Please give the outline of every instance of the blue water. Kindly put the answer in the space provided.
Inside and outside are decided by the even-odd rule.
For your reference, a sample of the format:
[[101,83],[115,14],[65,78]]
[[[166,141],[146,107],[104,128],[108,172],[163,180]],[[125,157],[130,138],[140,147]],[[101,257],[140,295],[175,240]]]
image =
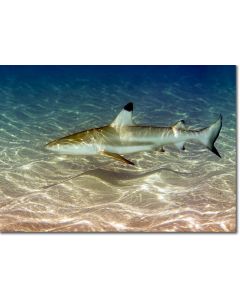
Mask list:
[[[142,231],[146,232],[219,231],[236,231],[236,70],[235,66],[0,66],[0,231]],[[186,143],[186,151],[180,152],[173,146],[167,146],[164,153],[158,151],[138,153],[126,156],[137,165],[129,166],[105,157],[65,156],[47,151],[43,146],[51,140],[79,131],[108,124],[113,120],[125,104],[130,101],[134,103],[134,119],[136,123],[160,126],[166,126],[174,123],[180,119],[184,119],[190,128],[200,128],[208,126],[218,118],[220,112],[223,116],[223,128],[215,144],[222,157],[220,159],[202,146],[193,142]]]

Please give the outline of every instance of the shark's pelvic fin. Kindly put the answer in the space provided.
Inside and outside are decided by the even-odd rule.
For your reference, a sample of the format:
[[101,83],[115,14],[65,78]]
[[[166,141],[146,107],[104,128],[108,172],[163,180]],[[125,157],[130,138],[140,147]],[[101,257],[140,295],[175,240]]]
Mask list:
[[[173,127],[171,128],[176,129],[186,129],[185,125],[185,121],[184,120],[180,120],[171,126]],[[175,143],[176,148],[179,150],[185,150],[184,143],[185,142],[178,142],[180,143]]]
[[131,102],[124,106],[124,107],[111,124],[110,126],[113,127],[130,126],[134,125],[132,118],[133,112],[133,103]]
[[136,165],[134,163],[128,160],[122,156],[118,154],[105,151],[102,151],[101,154],[105,156],[109,157],[122,162],[132,165]]

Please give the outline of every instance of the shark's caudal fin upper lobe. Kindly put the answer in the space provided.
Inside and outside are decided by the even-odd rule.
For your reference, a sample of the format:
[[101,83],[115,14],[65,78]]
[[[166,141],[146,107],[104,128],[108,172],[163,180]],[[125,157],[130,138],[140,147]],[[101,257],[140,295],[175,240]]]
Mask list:
[[221,113],[217,121],[207,128],[203,129],[200,134],[199,137],[199,141],[215,154],[219,157],[221,158],[221,157],[218,151],[214,145],[214,144],[218,137],[221,129],[222,127],[222,116]]

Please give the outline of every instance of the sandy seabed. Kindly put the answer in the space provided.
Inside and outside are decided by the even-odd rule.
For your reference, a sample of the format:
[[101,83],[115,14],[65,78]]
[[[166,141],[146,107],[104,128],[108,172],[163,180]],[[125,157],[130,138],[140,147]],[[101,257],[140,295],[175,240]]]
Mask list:
[[[36,87],[26,82],[19,83],[16,88],[17,79],[7,81],[0,85],[0,140],[0,232],[7,232],[231,232],[236,232],[236,147],[235,128],[236,124],[235,105],[235,90],[230,87],[222,88],[216,84],[204,93],[202,84],[197,82],[192,89],[187,89],[182,79],[171,85],[167,82],[161,84],[147,81],[132,89],[129,81],[119,80],[110,86],[106,83],[79,78],[72,83],[50,83],[46,78]],[[100,126],[109,123],[130,99],[135,105],[135,121],[140,124],[169,125],[180,119],[184,119],[191,128],[205,127],[215,121],[220,112],[223,116],[223,128],[215,145],[223,157],[220,159],[201,145],[193,143],[186,143],[186,151],[180,152],[172,146],[166,147],[166,152],[137,153],[126,157],[135,162],[136,166],[125,165],[103,157],[83,157],[58,155],[45,150],[44,145],[52,139],[89,128]]]

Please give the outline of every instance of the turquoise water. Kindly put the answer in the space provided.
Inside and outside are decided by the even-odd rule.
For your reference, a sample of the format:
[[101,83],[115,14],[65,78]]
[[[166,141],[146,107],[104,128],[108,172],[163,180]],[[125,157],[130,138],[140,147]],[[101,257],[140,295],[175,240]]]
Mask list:
[[[236,231],[236,70],[234,66],[212,66],[106,67],[72,67],[68,66],[50,67],[13,67],[1,66],[0,74],[0,231],[59,231],[64,232],[81,231],[92,231],[197,232]],[[71,156],[60,155],[48,151],[43,147],[51,140],[79,131],[108,124],[113,120],[125,104],[131,101],[134,103],[134,119],[136,123],[160,126],[167,126],[182,118],[190,128],[206,127],[215,121],[220,112],[223,116],[223,128],[215,144],[222,157],[221,160],[201,145],[191,142],[185,145],[186,151],[180,152],[173,146],[167,146],[164,153],[159,151],[136,153],[125,157],[135,162],[136,166],[125,165],[105,157]]]

